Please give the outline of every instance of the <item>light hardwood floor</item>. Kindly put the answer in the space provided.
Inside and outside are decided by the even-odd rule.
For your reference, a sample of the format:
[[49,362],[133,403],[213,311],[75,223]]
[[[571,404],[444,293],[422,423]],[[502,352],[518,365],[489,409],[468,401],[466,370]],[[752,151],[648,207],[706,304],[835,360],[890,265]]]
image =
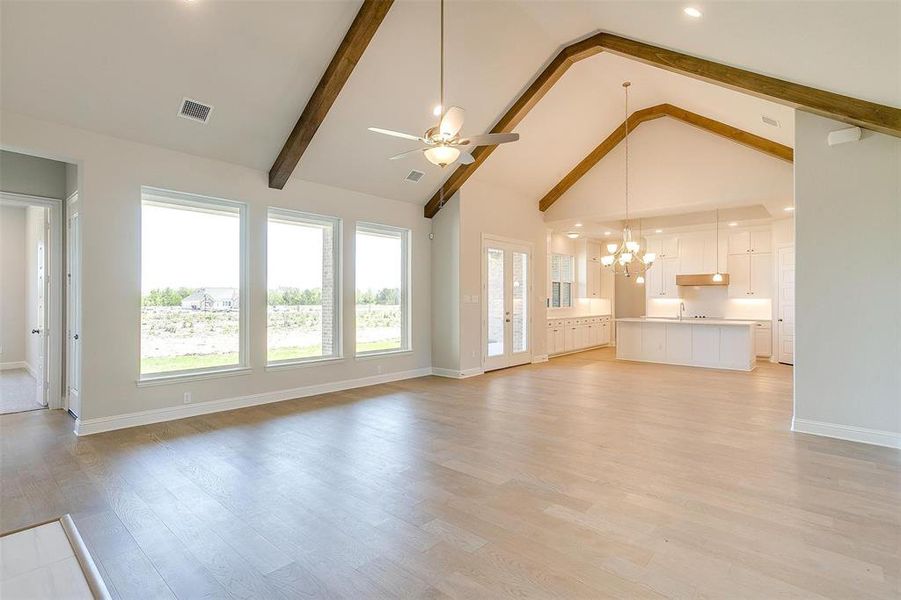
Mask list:
[[791,368],[764,363],[752,374],[612,361],[612,350],[599,350],[461,381],[424,378],[75,439],[69,418],[57,410],[2,416],[1,531],[71,512],[112,593],[121,598],[703,598],[899,598],[901,575],[901,452],[790,432]]

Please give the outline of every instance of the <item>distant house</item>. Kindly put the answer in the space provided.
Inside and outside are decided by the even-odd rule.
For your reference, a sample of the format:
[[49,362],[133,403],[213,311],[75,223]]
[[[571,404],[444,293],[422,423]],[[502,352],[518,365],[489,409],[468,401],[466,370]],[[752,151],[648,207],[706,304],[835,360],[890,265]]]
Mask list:
[[187,309],[207,311],[220,311],[235,310],[239,308],[239,297],[237,288],[201,288],[183,299],[180,306]]

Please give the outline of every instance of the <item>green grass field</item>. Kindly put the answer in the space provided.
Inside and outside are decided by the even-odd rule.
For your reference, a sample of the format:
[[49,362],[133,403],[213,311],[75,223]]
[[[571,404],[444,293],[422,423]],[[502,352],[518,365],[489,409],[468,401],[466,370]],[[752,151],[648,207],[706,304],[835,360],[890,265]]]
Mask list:
[[[222,366],[237,365],[239,360],[238,353],[221,353],[217,354],[172,356],[143,358],[141,362],[141,373],[145,375],[187,370],[203,369]],[[267,360],[272,362],[313,357],[321,354],[321,345],[286,347],[269,350]],[[357,347],[356,352],[366,352],[396,349],[400,347],[400,339],[360,343]]]

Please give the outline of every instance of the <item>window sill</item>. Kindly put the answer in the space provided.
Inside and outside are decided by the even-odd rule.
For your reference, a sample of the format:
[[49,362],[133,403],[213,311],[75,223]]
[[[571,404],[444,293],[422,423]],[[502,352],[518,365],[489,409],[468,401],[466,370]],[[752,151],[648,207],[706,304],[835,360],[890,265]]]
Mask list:
[[373,352],[360,353],[355,355],[355,360],[364,360],[403,355],[413,355],[413,349],[400,349],[398,350],[372,351]]
[[268,372],[275,371],[290,370],[300,368],[311,367],[344,362],[344,356],[331,357],[293,360],[280,362],[268,363],[264,369]]
[[168,375],[158,375],[148,376],[137,380],[136,385],[139,387],[145,387],[211,379],[215,379],[224,377],[246,375],[252,372],[251,367],[234,367],[222,369],[183,373]]

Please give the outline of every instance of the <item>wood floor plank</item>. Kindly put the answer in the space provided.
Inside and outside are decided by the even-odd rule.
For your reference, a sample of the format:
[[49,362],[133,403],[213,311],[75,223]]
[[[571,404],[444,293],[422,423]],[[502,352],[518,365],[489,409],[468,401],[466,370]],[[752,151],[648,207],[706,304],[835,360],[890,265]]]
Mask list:
[[901,451],[791,433],[792,368],[762,362],[751,374],[615,361],[610,349],[585,352],[460,381],[427,377],[79,438],[73,437],[71,419],[59,410],[0,415],[0,530],[9,531],[70,511],[112,594],[118,598],[568,598],[816,598],[880,600],[901,598]]

